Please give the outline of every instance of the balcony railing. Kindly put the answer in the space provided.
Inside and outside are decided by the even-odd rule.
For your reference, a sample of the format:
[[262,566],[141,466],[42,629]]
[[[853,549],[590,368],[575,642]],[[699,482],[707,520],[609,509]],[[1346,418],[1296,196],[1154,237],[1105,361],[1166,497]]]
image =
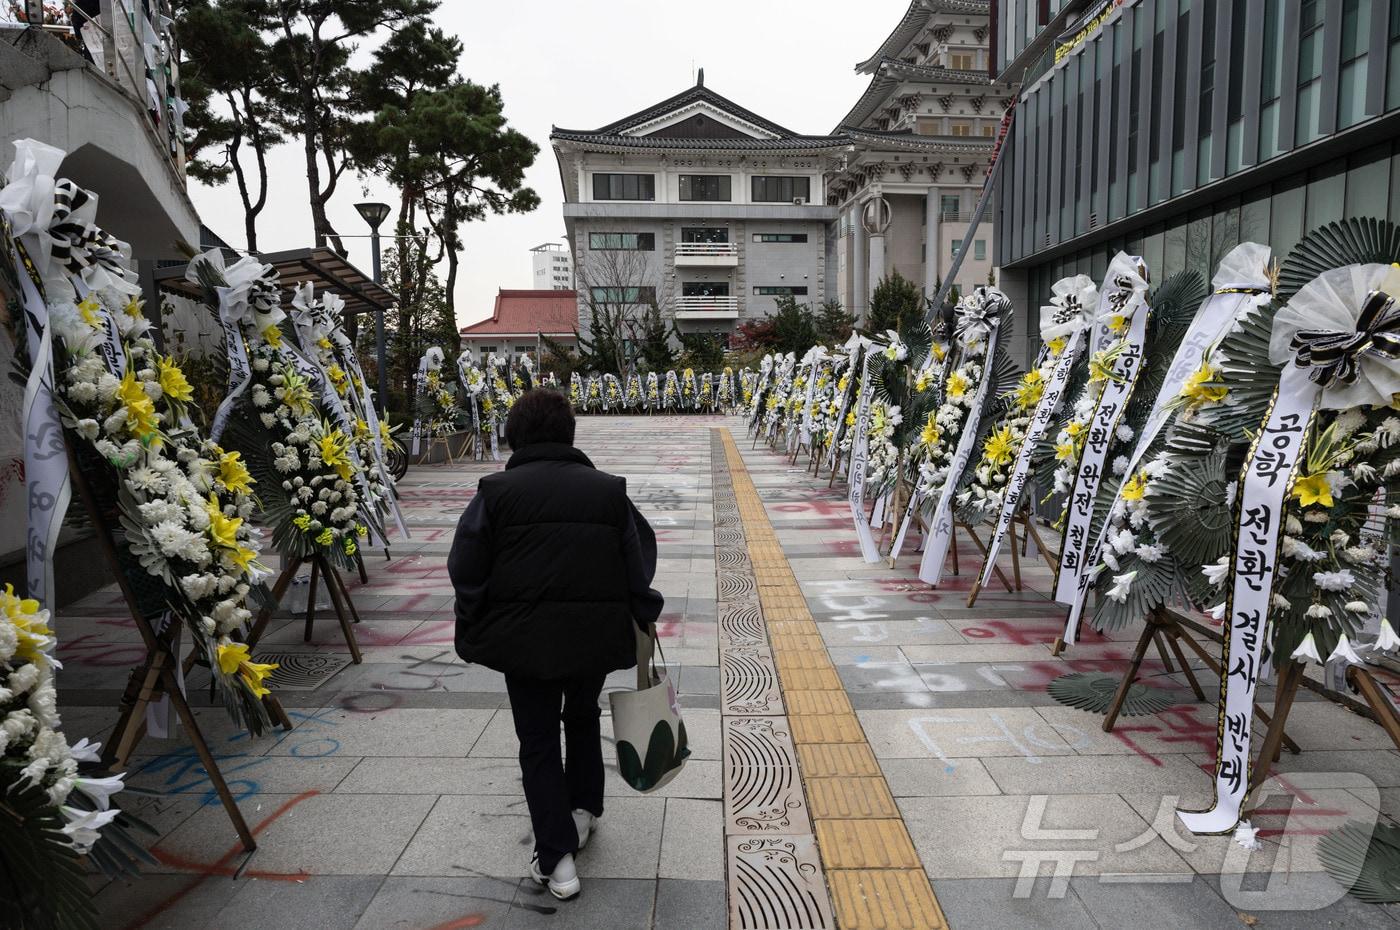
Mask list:
[[680,265],[722,267],[732,267],[738,265],[738,254],[736,245],[729,243],[683,242],[675,244],[675,264]]
[[683,296],[678,299],[676,314],[678,319],[736,319],[740,309],[739,297],[735,296]]

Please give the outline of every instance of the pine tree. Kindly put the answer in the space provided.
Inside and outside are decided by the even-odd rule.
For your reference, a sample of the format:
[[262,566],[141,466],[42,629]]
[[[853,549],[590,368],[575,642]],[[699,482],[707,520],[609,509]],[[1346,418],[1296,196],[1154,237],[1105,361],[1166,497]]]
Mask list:
[[925,299],[918,286],[895,271],[878,283],[872,295],[870,309],[864,329],[869,333],[880,334],[887,330],[905,331],[925,314]]

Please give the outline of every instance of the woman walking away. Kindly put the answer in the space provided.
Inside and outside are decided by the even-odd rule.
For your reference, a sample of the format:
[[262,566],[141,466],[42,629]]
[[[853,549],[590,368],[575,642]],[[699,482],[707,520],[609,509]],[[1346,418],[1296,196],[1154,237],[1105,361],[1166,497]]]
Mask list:
[[[573,446],[576,422],[565,396],[540,388],[526,392],[515,403],[506,422],[506,438],[513,452],[504,470],[481,478],[476,496],[461,517],[447,563],[455,591],[456,649],[463,660],[504,672],[517,737],[522,779],[535,837],[531,876],[562,900],[576,896],[581,887],[573,855],[584,846],[603,811],[603,771],[599,698],[607,673],[635,666],[638,628],[646,630],[662,611],[663,597],[650,587],[656,568],[656,536],[627,496],[625,480],[596,470],[585,454]],[[560,755],[560,722],[566,743],[565,761]]]

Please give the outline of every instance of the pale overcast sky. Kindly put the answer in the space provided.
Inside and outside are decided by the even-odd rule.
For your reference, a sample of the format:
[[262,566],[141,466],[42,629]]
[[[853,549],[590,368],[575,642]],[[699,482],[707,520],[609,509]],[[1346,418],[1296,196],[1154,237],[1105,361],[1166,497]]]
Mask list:
[[[872,54],[907,9],[908,0],[870,0],[858,5],[830,0],[708,0],[701,4],[631,0],[549,0],[527,4],[473,0],[445,0],[436,19],[463,41],[462,75],[481,84],[500,83],[510,124],[533,139],[541,150],[526,179],[541,197],[541,206],[531,214],[489,218],[466,225],[457,303],[459,324],[488,317],[497,289],[531,286],[530,246],[564,239],[559,173],[548,138],[552,124],[576,129],[602,126],[679,92],[693,84],[693,68],[704,67],[707,86],[772,120],[801,133],[827,133],[852,106],[870,79],[853,71],[854,64]],[[271,157],[272,189],[269,206],[259,218],[260,245],[266,251],[306,247],[312,240],[302,151],[299,146],[283,146]],[[215,189],[193,186],[191,193],[205,223],[236,247],[243,247],[241,206],[233,185]],[[368,232],[353,205],[366,198],[397,202],[387,184],[346,177],[330,206],[330,219],[343,234]],[[350,260],[370,272],[368,239],[350,239]]]

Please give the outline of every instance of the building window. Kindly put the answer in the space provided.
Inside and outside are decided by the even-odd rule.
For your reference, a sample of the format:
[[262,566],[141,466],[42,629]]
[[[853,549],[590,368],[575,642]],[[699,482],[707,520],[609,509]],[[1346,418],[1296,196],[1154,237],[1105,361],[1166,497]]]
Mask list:
[[729,297],[729,282],[682,282],[682,297]]
[[969,71],[974,70],[974,55],[970,52],[952,52],[949,56],[949,67],[954,70],[958,70]]
[[805,286],[754,286],[753,293],[757,296],[806,296],[809,289]]
[[655,250],[655,233],[591,232],[589,236],[589,249],[596,250],[650,251]]
[[487,353],[493,353],[497,351],[497,346],[493,344],[494,345],[483,345],[479,346],[479,351],[484,354]]
[[972,124],[964,120],[954,120],[950,122],[950,135],[957,137],[966,137],[972,135]]
[[940,196],[940,211],[941,219],[946,220],[956,220],[960,211],[960,196],[955,194],[945,194]]
[[979,239],[974,241],[974,249],[973,256],[974,260],[983,261],[987,259],[986,241]]
[[808,236],[806,233],[755,233],[753,236],[753,242],[770,243],[808,243]]
[[681,243],[722,244],[729,243],[729,231],[727,227],[681,227]]
[[962,247],[963,239],[953,239],[951,245],[951,256],[956,257]]
[[591,298],[596,303],[638,304],[655,303],[655,286],[597,286],[591,288]]
[[805,201],[810,200],[810,178],[797,176],[757,176],[752,178],[752,201],[757,202],[791,202],[799,198]]
[[985,137],[994,137],[997,130],[997,125],[990,123],[984,123],[981,127],[981,135]]
[[679,200],[684,201],[731,201],[731,179],[729,175],[684,175],[680,176],[680,191]]
[[634,174],[594,173],[593,178],[593,195],[595,200],[655,200],[655,176],[650,174]]

